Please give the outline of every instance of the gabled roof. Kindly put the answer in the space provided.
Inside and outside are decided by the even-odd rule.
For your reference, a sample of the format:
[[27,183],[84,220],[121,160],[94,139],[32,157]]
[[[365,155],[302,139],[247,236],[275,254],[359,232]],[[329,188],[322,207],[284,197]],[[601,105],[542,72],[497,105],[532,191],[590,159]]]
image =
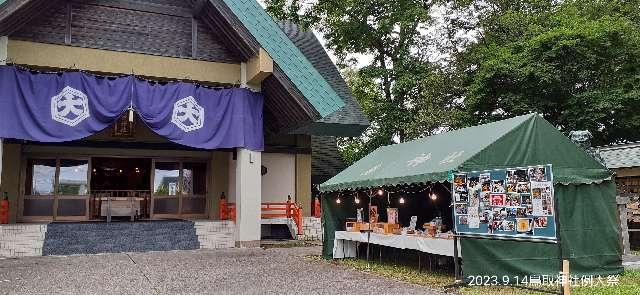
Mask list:
[[599,147],[600,155],[605,162],[607,167],[611,169],[623,168],[640,167],[640,142],[633,143],[621,144]]
[[[263,82],[263,92],[272,96],[269,112],[276,115],[264,118],[272,125],[270,129],[275,131],[282,130],[292,131],[304,125],[331,115],[344,106],[345,102],[330,83],[285,34],[275,22],[255,0],[189,0],[196,18],[203,17],[208,25],[213,29],[217,29],[230,40],[224,41],[238,50],[244,61],[256,55],[260,47],[265,49],[274,61],[274,74]],[[0,35],[8,35],[47,9],[64,4],[63,0],[10,0],[0,4]],[[288,102],[282,97],[287,96]]]
[[226,4],[245,27],[269,54],[276,64],[280,67],[295,86],[310,102],[322,117],[326,116],[336,111],[345,104],[337,93],[284,33],[275,22],[255,0],[223,0]]
[[353,137],[358,136],[369,126],[369,122],[355,98],[354,98],[348,85],[318,39],[313,32],[303,31],[295,24],[290,22],[280,22],[279,25],[292,42],[296,45],[329,84],[338,94],[345,104],[342,108],[335,112],[295,131],[293,133],[320,135],[327,135],[347,137]]
[[337,175],[320,186],[320,191],[349,190],[353,189],[447,181],[451,172],[460,171],[476,171],[490,169],[500,169],[536,165],[553,164],[554,182],[563,184],[599,182],[611,178],[611,173],[603,166],[571,141],[552,125],[537,114],[531,114],[491,123],[452,131],[404,143],[381,147]]

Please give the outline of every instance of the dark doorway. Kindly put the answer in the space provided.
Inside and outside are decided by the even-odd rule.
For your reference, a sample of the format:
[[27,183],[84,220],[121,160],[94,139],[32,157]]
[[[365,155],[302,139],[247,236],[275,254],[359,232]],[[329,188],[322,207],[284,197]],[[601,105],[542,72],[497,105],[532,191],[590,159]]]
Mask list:
[[116,220],[120,219],[125,220],[150,219],[151,189],[151,168],[152,164],[151,159],[137,158],[118,158],[96,157],[92,159],[91,183],[90,214],[91,220]]
[[92,166],[91,189],[94,190],[150,190],[151,185],[150,182],[151,160],[138,158],[92,158]]

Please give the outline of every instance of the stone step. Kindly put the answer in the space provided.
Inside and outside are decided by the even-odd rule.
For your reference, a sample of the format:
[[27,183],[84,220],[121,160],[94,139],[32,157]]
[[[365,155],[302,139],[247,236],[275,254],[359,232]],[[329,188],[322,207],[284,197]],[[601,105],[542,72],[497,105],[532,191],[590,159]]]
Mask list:
[[[44,241],[44,246],[55,247],[63,247],[67,245],[89,245],[112,244],[121,244],[150,243],[172,242],[177,243],[184,241],[193,241],[195,236],[184,234],[182,235],[178,235],[172,236],[168,235],[160,236],[136,237],[123,237],[115,239],[110,239],[97,237],[84,239],[48,239]],[[197,235],[194,239],[197,240]]]
[[48,239],[71,238],[95,237],[116,238],[122,236],[145,236],[152,235],[156,236],[163,235],[188,234],[192,234],[196,232],[194,228],[186,229],[171,229],[159,228],[161,229],[149,230],[134,230],[128,229],[116,230],[118,229],[108,231],[102,230],[91,231],[89,230],[81,230],[75,231],[71,230],[64,232],[47,232],[45,236]]
[[102,223],[51,223],[47,230],[42,251],[43,255],[62,255],[108,253],[156,251],[181,250],[191,250],[200,248],[194,223],[189,221],[156,221],[152,222],[124,222]]
[[72,231],[101,231],[124,230],[153,230],[162,228],[175,230],[184,229],[190,229],[194,228],[193,222],[187,221],[155,221],[153,222],[133,222],[91,223],[53,223],[48,226],[47,231],[48,233],[52,233]]

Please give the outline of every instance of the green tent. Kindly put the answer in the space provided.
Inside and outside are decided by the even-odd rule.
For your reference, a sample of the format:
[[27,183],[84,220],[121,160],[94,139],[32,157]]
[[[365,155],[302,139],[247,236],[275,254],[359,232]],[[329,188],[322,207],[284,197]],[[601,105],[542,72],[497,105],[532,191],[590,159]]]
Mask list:
[[325,197],[322,203],[325,228],[323,256],[330,258],[333,245],[334,231],[344,226],[339,222],[356,214],[347,205],[339,206],[327,200],[334,194],[343,191],[353,191],[370,188],[447,182],[451,173],[551,164],[553,169],[560,243],[556,244],[515,241],[461,238],[464,277],[479,275],[500,276],[557,275],[560,268],[561,258],[570,259],[572,275],[601,275],[616,274],[622,272],[616,212],[616,189],[611,172],[575,144],[539,115],[531,114],[492,123],[461,129],[404,143],[381,147],[321,185],[320,190]]

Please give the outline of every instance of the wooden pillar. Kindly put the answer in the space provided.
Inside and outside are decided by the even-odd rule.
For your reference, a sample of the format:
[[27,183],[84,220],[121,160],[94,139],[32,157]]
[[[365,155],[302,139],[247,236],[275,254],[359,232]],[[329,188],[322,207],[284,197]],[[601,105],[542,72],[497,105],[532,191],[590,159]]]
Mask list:
[[311,154],[296,154],[295,159],[295,181],[296,199],[296,203],[302,206],[303,210],[303,216],[307,217],[311,215],[311,208],[312,204],[311,199]]
[[210,174],[211,182],[210,187],[212,188],[208,197],[209,214],[208,215],[210,219],[219,219],[219,209],[220,197],[222,193],[228,196],[229,194],[229,162],[230,158],[228,152],[214,151],[212,154],[212,158],[210,168]]
[[[8,55],[7,51],[8,37],[6,36],[0,36],[0,65],[5,65],[7,61]],[[2,163],[3,149],[2,151],[3,141],[1,137],[0,139],[0,175],[2,175]],[[1,185],[1,176],[0,178],[0,187]],[[1,191],[0,194],[2,193]]]
[[616,199],[620,232],[621,238],[620,236],[621,242],[620,240],[623,255],[627,255],[631,254],[629,236],[627,216],[627,205],[629,202],[629,197],[625,197],[617,196]]
[[21,166],[22,144],[9,144],[5,142],[3,143],[2,164],[4,167],[0,175],[1,182],[0,189],[0,193],[8,192],[9,201],[9,222],[14,224],[17,220],[18,207],[18,202],[20,191],[20,174]]

